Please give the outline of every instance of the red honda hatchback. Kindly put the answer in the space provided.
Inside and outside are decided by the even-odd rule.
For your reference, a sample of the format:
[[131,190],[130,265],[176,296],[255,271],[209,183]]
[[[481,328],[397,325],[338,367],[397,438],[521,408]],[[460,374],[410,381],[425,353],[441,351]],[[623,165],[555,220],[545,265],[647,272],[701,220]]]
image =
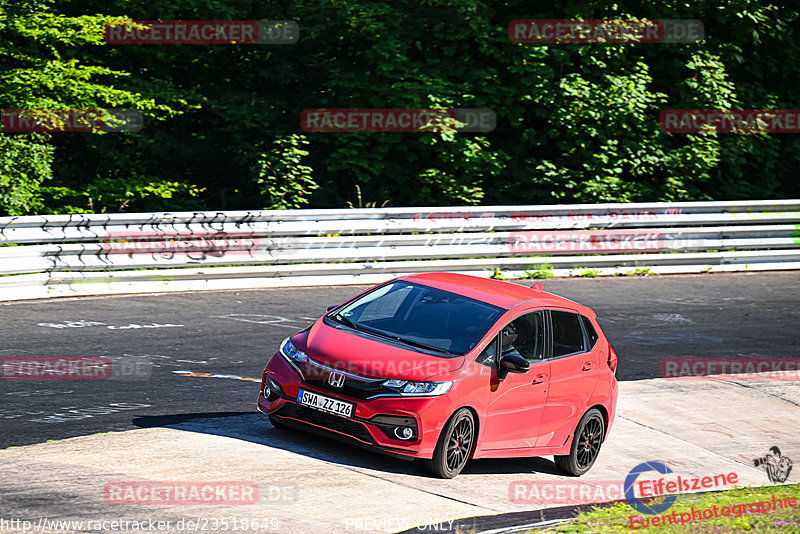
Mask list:
[[615,373],[618,359],[590,308],[542,290],[541,283],[531,288],[506,282],[450,273],[424,273],[395,279],[372,288],[329,311],[306,330],[284,340],[265,367],[257,406],[278,429],[292,427],[315,431],[399,457],[422,460],[431,473],[448,479],[458,475],[469,459],[553,455],[559,468],[570,475],[581,475],[592,467],[614,419],[618,389]]

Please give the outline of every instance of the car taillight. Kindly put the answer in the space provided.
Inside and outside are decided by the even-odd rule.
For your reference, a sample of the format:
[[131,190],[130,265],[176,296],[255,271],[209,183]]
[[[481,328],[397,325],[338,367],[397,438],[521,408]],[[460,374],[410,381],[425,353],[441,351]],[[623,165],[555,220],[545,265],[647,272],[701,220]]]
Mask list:
[[609,367],[614,373],[616,372],[617,364],[617,356],[613,349],[609,343],[609,353],[608,360],[607,362]]

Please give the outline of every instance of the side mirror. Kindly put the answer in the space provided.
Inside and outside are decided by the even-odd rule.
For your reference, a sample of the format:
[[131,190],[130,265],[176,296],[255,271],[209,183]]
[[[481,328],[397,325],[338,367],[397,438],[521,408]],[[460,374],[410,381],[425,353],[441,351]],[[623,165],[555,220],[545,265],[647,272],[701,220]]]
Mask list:
[[327,307],[327,312],[329,312],[338,307],[340,305],[334,305]]
[[509,372],[518,373],[527,373],[529,370],[530,364],[528,360],[527,360],[517,353],[511,353],[502,356],[499,363],[498,374],[498,378],[501,380],[505,379]]

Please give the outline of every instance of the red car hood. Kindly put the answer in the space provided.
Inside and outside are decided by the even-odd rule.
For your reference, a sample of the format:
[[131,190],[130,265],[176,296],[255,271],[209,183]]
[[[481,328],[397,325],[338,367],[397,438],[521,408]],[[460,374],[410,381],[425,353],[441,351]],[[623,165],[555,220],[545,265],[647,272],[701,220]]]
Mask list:
[[439,357],[393,346],[352,333],[345,329],[339,329],[327,326],[320,318],[307,333],[301,333],[293,339],[293,343],[313,360],[334,368],[373,378],[393,378],[407,380],[423,380],[432,376],[455,371],[463,365],[465,357]]

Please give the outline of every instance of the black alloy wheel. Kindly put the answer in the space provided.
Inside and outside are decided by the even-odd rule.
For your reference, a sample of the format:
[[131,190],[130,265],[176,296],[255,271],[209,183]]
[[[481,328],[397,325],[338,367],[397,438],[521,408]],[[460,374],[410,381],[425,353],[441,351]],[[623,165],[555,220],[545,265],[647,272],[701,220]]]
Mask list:
[[451,479],[462,471],[468,460],[474,446],[476,435],[476,428],[474,416],[468,408],[462,408],[453,415],[445,426],[440,436],[432,459],[424,461],[426,469],[432,474],[441,478]]
[[605,425],[603,416],[599,410],[593,408],[584,415],[577,426],[569,455],[555,456],[555,464],[565,473],[575,476],[579,476],[585,473],[592,467],[599,453],[605,434]]

